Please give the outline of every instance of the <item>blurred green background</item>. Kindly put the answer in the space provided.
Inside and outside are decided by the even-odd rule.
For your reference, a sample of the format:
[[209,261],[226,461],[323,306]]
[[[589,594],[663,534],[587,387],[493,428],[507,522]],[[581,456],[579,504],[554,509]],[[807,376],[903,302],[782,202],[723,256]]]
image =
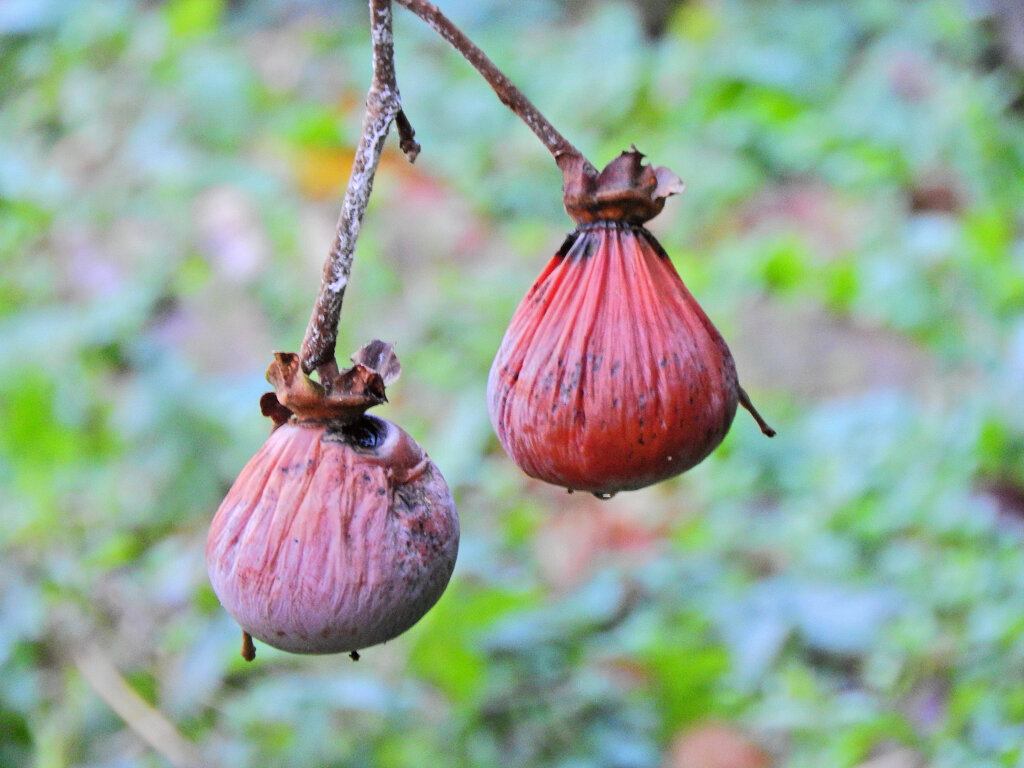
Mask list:
[[447,0],[441,4],[589,157],[601,166],[632,143],[688,182],[651,227],[733,349],[743,383],[780,434],[769,442],[741,412],[726,443],[700,467],[668,483],[603,502],[530,481],[501,452],[485,414],[485,373],[515,306],[571,225],[560,206],[560,175],[545,151],[464,62],[404,9],[395,9],[399,84],[424,154],[410,167],[392,142],[382,164],[346,302],[339,351],[347,354],[374,336],[394,341],[406,371],[380,414],[401,423],[426,447],[453,487],[464,527],[460,560],[446,596],[412,631],[361,658],[289,656],[261,645],[252,665],[238,657],[239,632],[207,586],[205,530],[226,488],[269,431],[257,405],[271,351],[299,347],[358,134],[370,67],[364,4],[318,0],[3,0],[0,14],[0,764],[5,768],[180,766],[673,768],[1024,767],[1024,14],[1015,0],[700,0],[651,2]]

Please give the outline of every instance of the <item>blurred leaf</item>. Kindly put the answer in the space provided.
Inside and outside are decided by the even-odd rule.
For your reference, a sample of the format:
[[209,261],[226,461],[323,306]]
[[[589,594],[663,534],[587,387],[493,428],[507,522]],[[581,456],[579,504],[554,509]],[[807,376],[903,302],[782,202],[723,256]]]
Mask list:
[[650,676],[649,686],[661,713],[661,732],[666,736],[676,733],[682,727],[702,719],[727,714],[726,708],[715,694],[730,668],[728,653],[709,636],[709,628],[705,620],[697,614],[682,613],[672,617],[645,649],[640,650],[638,657]]
[[165,12],[167,16],[170,30],[174,36],[186,40],[207,34],[216,29],[224,12],[224,0],[170,0],[165,7]]
[[436,686],[454,702],[467,707],[485,684],[486,670],[485,655],[479,644],[479,634],[501,617],[531,604],[537,598],[529,592],[505,590],[496,588],[480,589],[464,583],[456,582],[451,585],[434,608],[421,622],[417,629],[410,665],[425,680]]

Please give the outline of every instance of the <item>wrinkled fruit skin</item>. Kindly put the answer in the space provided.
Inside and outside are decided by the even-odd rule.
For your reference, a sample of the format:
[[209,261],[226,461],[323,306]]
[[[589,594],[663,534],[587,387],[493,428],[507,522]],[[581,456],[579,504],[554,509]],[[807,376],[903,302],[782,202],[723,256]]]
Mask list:
[[603,221],[580,227],[548,264],[515,312],[489,374],[488,403],[491,421],[503,447],[527,475],[568,488],[606,494],[641,488],[679,474],[701,462],[724,438],[735,415],[739,390],[734,362],[724,340],[684,285],[664,251],[651,234],[637,225]]
[[320,654],[352,651],[384,642],[407,630],[436,603],[449,581],[458,551],[459,525],[454,502],[444,479],[417,443],[399,427],[377,417],[363,416],[346,426],[336,422],[290,422],[276,429],[238,477],[213,519],[206,544],[210,581],[223,606],[250,635],[274,647],[296,653]]

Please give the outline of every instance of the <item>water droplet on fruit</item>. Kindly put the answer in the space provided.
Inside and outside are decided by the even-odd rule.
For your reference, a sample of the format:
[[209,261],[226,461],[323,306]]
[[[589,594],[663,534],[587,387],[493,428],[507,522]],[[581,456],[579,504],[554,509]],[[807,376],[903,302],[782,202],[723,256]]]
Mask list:
[[593,495],[597,498],[601,500],[609,500],[613,498],[616,494],[616,492],[594,492]]

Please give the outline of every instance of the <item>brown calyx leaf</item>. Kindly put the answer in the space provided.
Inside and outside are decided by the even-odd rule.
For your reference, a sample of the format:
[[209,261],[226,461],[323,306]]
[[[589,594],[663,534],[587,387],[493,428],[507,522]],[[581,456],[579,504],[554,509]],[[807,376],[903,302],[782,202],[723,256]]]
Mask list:
[[660,213],[667,197],[682,192],[685,186],[681,179],[664,166],[656,167],[642,164],[643,154],[633,146],[630,151],[625,151],[598,173],[582,156],[571,157],[560,163],[563,173],[563,203],[568,214],[578,225],[598,221],[618,221],[633,224],[642,224]]
[[267,393],[261,400],[261,410],[279,426],[293,414],[303,419],[339,421],[350,421],[360,416],[368,409],[386,401],[385,384],[396,379],[401,369],[391,344],[374,340],[366,345],[352,357],[354,365],[341,371],[322,383],[314,381],[302,372],[298,354],[285,352],[274,352],[274,361],[267,369],[266,378],[275,389],[275,393]]
[[398,359],[393,349],[393,344],[377,340],[373,340],[365,345],[352,355],[350,359],[353,363],[364,366],[380,374],[384,384],[389,385],[399,378],[402,370]]
[[268,392],[261,396],[260,403],[261,412],[264,416],[272,419],[274,426],[272,430],[277,428],[288,422],[293,414],[291,410],[282,405],[278,399],[275,392]]

